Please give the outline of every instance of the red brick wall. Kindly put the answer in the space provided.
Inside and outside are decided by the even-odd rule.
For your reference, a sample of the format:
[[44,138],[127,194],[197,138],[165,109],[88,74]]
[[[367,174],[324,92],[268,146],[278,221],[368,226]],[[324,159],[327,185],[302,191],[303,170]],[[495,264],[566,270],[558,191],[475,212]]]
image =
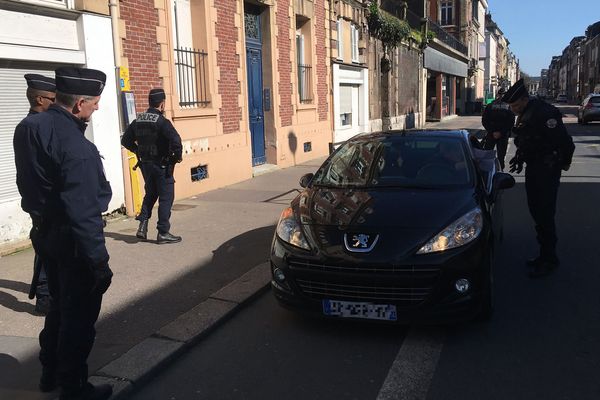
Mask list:
[[154,6],[154,2],[149,0],[121,0],[120,5],[120,17],[125,21],[126,29],[126,37],[123,41],[123,55],[128,58],[131,89],[134,93],[136,102],[136,108],[139,113],[148,107],[148,94],[151,89],[162,85],[158,70],[158,63],[161,57],[160,46],[157,42],[156,31],[158,24],[158,13]]
[[234,20],[238,0],[219,0],[214,2],[217,12],[216,33],[219,43],[219,50],[217,53],[217,64],[220,70],[220,79],[218,83],[218,92],[221,96],[222,102],[222,106],[220,109],[220,119],[223,125],[223,132],[228,133],[239,132],[240,128],[240,121],[242,117],[242,111],[239,105],[240,83],[238,79],[238,68],[240,68],[240,58],[236,51],[236,43],[238,39],[238,28],[235,27]]
[[291,86],[292,64],[290,59],[291,43],[290,34],[291,22],[289,16],[289,12],[290,0],[279,0],[277,3],[276,22],[278,30],[277,33],[277,47],[279,51],[278,65],[279,75],[279,86],[278,88],[281,101],[279,108],[281,121],[281,126],[288,126],[292,125],[293,106],[292,101],[292,90]]
[[[329,95],[329,86],[327,76],[327,51],[325,45],[316,45],[316,59],[317,84],[318,108],[319,120],[322,121],[327,120],[329,116],[329,107],[328,103]],[[316,38],[316,43],[322,44],[326,43],[325,0],[316,0],[314,5],[315,15],[316,30],[315,34]]]

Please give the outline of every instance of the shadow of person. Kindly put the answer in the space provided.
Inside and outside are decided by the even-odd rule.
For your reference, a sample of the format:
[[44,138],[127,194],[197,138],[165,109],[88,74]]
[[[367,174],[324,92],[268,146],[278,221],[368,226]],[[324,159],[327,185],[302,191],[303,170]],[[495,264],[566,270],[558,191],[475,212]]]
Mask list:
[[29,294],[29,284],[24,283],[19,281],[13,281],[4,279],[0,279],[0,287]]
[[[111,238],[115,240],[124,242],[128,244],[135,244],[146,241],[141,239],[140,239],[135,236],[135,231],[132,235],[127,235],[115,232],[109,232],[105,231],[104,233],[106,238],[107,237]],[[152,242],[151,239],[150,242]]]
[[31,303],[19,301],[16,297],[10,294],[0,290],[0,305],[17,312],[22,312],[27,313],[34,316],[43,316],[35,312],[35,306]]

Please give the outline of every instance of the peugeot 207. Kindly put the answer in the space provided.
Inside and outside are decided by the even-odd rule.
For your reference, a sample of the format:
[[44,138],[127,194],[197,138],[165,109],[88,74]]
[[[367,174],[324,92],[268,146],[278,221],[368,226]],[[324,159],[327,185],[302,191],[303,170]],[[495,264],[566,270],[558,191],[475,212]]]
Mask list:
[[314,174],[304,175],[300,181],[303,190],[282,213],[275,232],[270,256],[273,293],[280,304],[286,307],[328,317],[377,320],[405,323],[420,322],[448,322],[476,317],[489,318],[493,309],[493,265],[495,245],[502,232],[502,191],[515,185],[511,175],[496,171],[498,163],[493,153],[472,148],[467,131],[413,131],[361,134],[342,144]]

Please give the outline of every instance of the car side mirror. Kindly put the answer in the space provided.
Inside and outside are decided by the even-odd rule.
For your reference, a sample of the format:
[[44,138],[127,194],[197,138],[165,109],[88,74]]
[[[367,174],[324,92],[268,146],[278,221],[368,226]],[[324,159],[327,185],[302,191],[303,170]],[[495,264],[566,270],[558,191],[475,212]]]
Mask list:
[[303,175],[300,179],[299,183],[302,188],[307,188],[310,184],[314,176],[314,174],[313,173],[310,173]]
[[514,177],[510,174],[502,172],[498,172],[493,176],[492,186],[494,190],[499,190],[508,189],[514,187],[515,183]]

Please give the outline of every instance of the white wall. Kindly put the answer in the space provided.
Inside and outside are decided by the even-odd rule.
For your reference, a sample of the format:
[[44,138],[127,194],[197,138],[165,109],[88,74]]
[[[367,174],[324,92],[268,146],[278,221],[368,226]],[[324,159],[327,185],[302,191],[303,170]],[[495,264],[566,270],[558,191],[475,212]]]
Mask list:
[[110,182],[113,194],[108,211],[112,211],[122,206],[125,202],[124,193],[124,180],[120,140],[120,131],[116,76],[113,49],[111,21],[109,17],[100,16],[89,14],[83,14],[80,19],[80,33],[85,46],[86,67],[103,71],[107,76],[106,85],[102,95],[98,110],[93,114],[91,122],[86,131],[86,135],[97,147],[100,153],[104,158],[104,167],[107,178]]

